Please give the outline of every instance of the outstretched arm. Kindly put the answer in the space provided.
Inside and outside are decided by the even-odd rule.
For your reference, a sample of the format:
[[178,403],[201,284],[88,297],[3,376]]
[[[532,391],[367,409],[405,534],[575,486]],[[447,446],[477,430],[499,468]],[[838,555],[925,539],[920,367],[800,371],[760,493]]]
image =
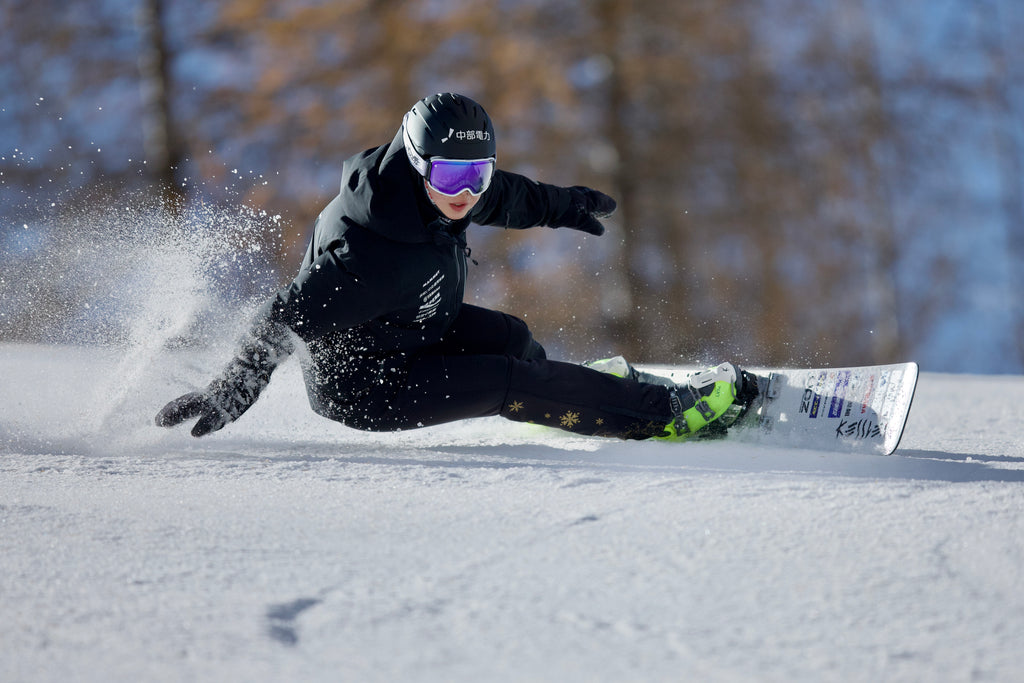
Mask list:
[[302,270],[289,286],[280,290],[263,305],[235,355],[220,375],[202,390],[185,394],[167,404],[156,416],[156,425],[170,428],[194,418],[199,418],[192,430],[193,436],[202,436],[218,430],[239,417],[252,406],[269,382],[272,371],[294,351],[295,335],[306,341],[317,338],[329,332],[354,326],[377,315],[382,298],[368,295],[373,284],[347,269],[334,249],[323,254]]
[[155,421],[158,426],[171,427],[194,418],[199,418],[191,431],[193,436],[198,437],[218,430],[239,417],[252,406],[268,383],[275,368],[293,352],[294,346],[290,331],[285,325],[270,320],[267,314],[270,305],[264,307],[233,359],[228,363],[223,372],[202,391],[188,393],[168,403],[157,415]]
[[521,175],[500,170],[495,172],[494,180],[473,212],[472,219],[482,225],[491,225],[517,229],[544,226],[555,228],[566,227],[597,235],[603,234],[604,226],[598,221],[612,215],[616,208],[616,201],[604,193],[583,186],[561,187],[538,182]]

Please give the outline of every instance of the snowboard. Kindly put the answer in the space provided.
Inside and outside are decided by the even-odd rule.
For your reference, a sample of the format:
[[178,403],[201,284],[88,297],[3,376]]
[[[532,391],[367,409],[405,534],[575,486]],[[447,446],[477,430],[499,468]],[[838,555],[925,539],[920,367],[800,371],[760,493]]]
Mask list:
[[[730,414],[696,433],[696,439],[717,438],[772,445],[820,450],[892,454],[899,445],[909,413],[919,373],[917,363],[906,363],[858,367],[803,369],[750,369],[758,378],[759,394],[748,408],[725,429],[723,424],[730,421]],[[687,373],[678,369],[651,369],[663,378],[667,373],[671,382],[685,382]],[[648,380],[656,380],[656,376],[647,375]]]
[[744,414],[729,428],[729,438],[767,444],[824,450],[892,454],[899,445],[910,410],[919,372],[917,363],[907,363],[860,367],[808,369],[778,369],[757,371],[759,395]]

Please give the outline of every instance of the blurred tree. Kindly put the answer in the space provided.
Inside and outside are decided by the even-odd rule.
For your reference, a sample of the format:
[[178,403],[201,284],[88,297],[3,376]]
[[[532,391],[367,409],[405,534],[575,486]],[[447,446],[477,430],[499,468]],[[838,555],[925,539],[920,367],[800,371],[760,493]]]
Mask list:
[[[69,4],[0,0],[0,21],[9,40],[0,46],[1,127],[19,142],[0,162],[0,190],[10,211],[12,192],[47,192],[55,181],[83,189],[104,178],[112,192],[138,187],[158,168],[162,187],[196,193],[190,201],[240,202],[284,215],[287,252],[279,255],[283,281],[290,273],[315,215],[336,190],[340,162],[347,156],[390,139],[411,102],[434,91],[464,91],[485,104],[497,124],[501,167],[557,184],[588,184],[609,191],[621,201],[606,237],[595,239],[564,231],[471,232],[477,260],[470,297],[526,316],[541,339],[576,357],[622,351],[641,361],[870,362],[908,355],[918,339],[950,320],[949,308],[969,308],[983,279],[962,226],[973,218],[1004,225],[1003,292],[1019,281],[1022,235],[1019,57],[1009,46],[1006,16],[1024,17],[1006,0],[953,1],[935,12],[925,0],[893,6],[873,0],[834,4],[787,0],[668,3],[658,0],[525,0],[517,2],[378,0],[226,0],[213,4],[190,0],[96,0]],[[979,184],[978,163],[999,169],[998,213]],[[996,133],[993,159],[983,159],[971,143]],[[125,27],[125,8],[139,9],[139,23]],[[1019,302],[1008,316],[1024,320]]]
[[[131,155],[101,155],[99,150],[112,145],[138,149],[141,132],[129,125],[102,125],[110,116],[123,116],[129,123],[138,117],[135,53],[138,43],[132,26],[125,27],[118,10],[124,9],[107,2],[66,3],[53,0],[3,0],[0,4],[0,28],[4,37],[0,44],[0,83],[4,92],[0,116],[5,144],[3,166],[5,182],[26,173],[52,181],[68,178],[79,187],[102,175],[129,176],[132,165]],[[9,152],[19,150],[17,165]]]
[[690,4],[604,0],[593,5],[599,28],[597,34],[608,73],[603,82],[604,144],[611,145],[613,183],[622,200],[622,251],[614,261],[619,275],[608,279],[628,289],[615,300],[625,303],[605,319],[615,339],[633,357],[645,360],[707,359],[725,354],[777,358],[791,301],[773,275],[779,268],[779,237],[773,229],[787,195],[779,190],[784,164],[776,161],[788,141],[775,104],[773,77],[756,62],[753,17],[745,3]]
[[142,122],[143,142],[149,171],[157,186],[167,209],[175,212],[181,209],[185,200],[185,188],[183,163],[186,153],[176,129],[171,105],[174,95],[169,66],[171,59],[166,38],[164,0],[142,0],[137,12],[137,22],[140,34],[139,65],[142,106]]
[[858,0],[838,6],[822,14],[808,39],[801,72],[813,74],[813,85],[801,84],[795,96],[801,104],[788,112],[802,152],[799,159],[801,196],[798,213],[790,217],[801,225],[809,244],[802,250],[809,256],[814,278],[798,296],[807,301],[806,291],[817,293],[804,317],[806,334],[821,348],[828,349],[831,363],[878,363],[903,356],[904,350],[900,332],[897,274],[901,261],[901,237],[895,224],[889,183],[893,169],[887,166],[897,133],[887,112],[883,82],[877,59],[878,48],[864,4]]

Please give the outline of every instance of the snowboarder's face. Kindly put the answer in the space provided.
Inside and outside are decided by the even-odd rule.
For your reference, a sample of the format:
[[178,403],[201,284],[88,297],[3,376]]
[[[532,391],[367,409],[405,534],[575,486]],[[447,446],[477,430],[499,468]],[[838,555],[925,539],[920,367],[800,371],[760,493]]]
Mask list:
[[432,202],[444,216],[452,220],[458,220],[466,217],[478,201],[480,196],[473,196],[468,189],[454,196],[445,195],[435,191],[424,179],[424,184],[428,195]]

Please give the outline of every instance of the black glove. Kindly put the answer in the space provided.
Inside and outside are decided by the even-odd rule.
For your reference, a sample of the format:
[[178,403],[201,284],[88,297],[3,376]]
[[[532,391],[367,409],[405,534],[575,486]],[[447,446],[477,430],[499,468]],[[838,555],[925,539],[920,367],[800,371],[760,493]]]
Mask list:
[[172,427],[194,417],[201,417],[191,431],[192,436],[199,437],[220,429],[228,423],[232,418],[222,409],[204,392],[193,392],[184,395],[168,403],[157,415],[155,421],[157,426],[166,427]]
[[615,211],[617,204],[610,196],[596,190],[581,186],[574,186],[569,188],[570,197],[578,215],[577,223],[567,226],[590,234],[599,236],[605,232],[605,227],[597,220],[610,217]]
[[262,324],[255,327],[252,335],[220,376],[209,384],[205,390],[186,394],[168,403],[155,417],[156,426],[172,427],[192,418],[200,417],[190,433],[196,438],[218,430],[239,417],[252,406],[268,383],[272,372],[292,351],[294,346],[283,325]]
[[269,381],[270,372],[263,372],[252,366],[248,366],[236,358],[227,368],[223,376],[215,380],[203,391],[186,394],[168,403],[157,415],[155,421],[158,426],[172,427],[192,418],[200,417],[191,431],[192,436],[199,437],[218,430],[239,417],[254,403]]

